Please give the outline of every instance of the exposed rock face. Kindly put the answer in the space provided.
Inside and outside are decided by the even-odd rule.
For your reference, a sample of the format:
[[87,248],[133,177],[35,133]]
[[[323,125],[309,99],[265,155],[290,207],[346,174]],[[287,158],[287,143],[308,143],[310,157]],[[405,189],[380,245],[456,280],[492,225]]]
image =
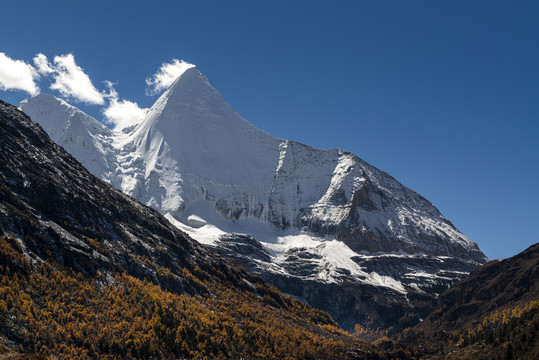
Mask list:
[[250,266],[251,261],[258,261],[271,262],[271,254],[266,251],[261,243],[248,234],[241,234],[229,233],[221,236],[216,246],[216,250],[229,257],[233,257],[241,264],[245,266]]
[[[364,272],[360,275],[353,274],[344,268],[332,270],[328,263],[323,270],[324,258],[320,253],[307,248],[293,248],[286,252],[284,258],[277,264],[271,262],[271,257],[253,237],[237,234],[227,234],[214,245],[214,249],[226,256],[230,257],[251,271],[261,274],[265,279],[276,286],[282,291],[297,297],[310,305],[328,311],[344,328],[352,328],[357,323],[366,323],[372,321],[375,326],[392,326],[398,330],[413,325],[420,319],[424,319],[430,312],[436,301],[435,295],[444,291],[456,280],[463,277],[474,268],[469,262],[447,257],[402,255],[357,256],[352,259]],[[325,271],[331,272],[333,277],[332,281],[325,281],[312,276]]]
[[[198,69],[192,67],[179,77],[135,126],[119,130],[103,129],[83,113],[59,100],[39,96],[22,102],[19,107],[49,130],[50,137],[69,149],[84,165],[107,164],[108,168],[94,173],[125,193],[158,210],[195,239],[213,246],[279,286],[284,290],[324,309],[349,309],[331,313],[343,322],[353,323],[371,312],[372,306],[358,305],[362,297],[379,298],[372,287],[402,303],[403,312],[426,313],[409,298],[428,298],[432,302],[441,290],[487,260],[476,244],[462,234],[427,200],[353,154],[339,149],[320,150],[297,142],[275,138],[244,120],[227,104]],[[71,138],[69,126],[46,126],[48,122],[71,124],[78,119],[95,146],[80,150],[81,142],[67,142]],[[346,292],[335,306],[315,288],[333,289],[333,283],[357,289]],[[47,109],[59,107],[65,109],[54,114]],[[94,152],[94,159],[86,154],[88,149]]]

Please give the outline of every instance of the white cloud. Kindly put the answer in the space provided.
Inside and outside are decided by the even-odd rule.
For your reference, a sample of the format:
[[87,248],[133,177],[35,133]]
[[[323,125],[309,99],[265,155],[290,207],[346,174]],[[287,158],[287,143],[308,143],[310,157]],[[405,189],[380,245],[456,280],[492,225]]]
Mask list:
[[30,65],[21,60],[13,60],[4,53],[0,51],[0,90],[21,90],[26,92],[33,96],[39,94],[40,90],[35,81],[39,76],[35,69]]
[[163,63],[160,68],[158,72],[151,77],[146,79],[147,88],[146,93],[148,95],[154,95],[167,88],[180,76],[188,69],[194,67],[195,65],[186,62],[182,60],[173,59],[171,63]]
[[110,81],[106,81],[106,83],[109,88],[109,103],[108,107],[103,110],[103,112],[108,121],[114,124],[115,129],[122,129],[135,124],[139,122],[145,114],[148,109],[139,107],[137,103],[126,100],[120,100],[117,92]]
[[[104,96],[93,85],[88,75],[84,72],[82,68],[76,64],[73,54],[69,54],[54,57],[54,66],[52,67],[45,56],[41,57],[36,64],[42,72],[53,68],[53,75],[54,83],[49,87],[54,90],[58,90],[63,96],[75,98],[75,100],[91,104],[104,105],[105,103]],[[46,62],[42,63],[43,59]]]
[[44,54],[40,53],[33,58],[33,60],[34,64],[39,74],[43,75],[47,75],[51,73],[56,72],[55,71]]

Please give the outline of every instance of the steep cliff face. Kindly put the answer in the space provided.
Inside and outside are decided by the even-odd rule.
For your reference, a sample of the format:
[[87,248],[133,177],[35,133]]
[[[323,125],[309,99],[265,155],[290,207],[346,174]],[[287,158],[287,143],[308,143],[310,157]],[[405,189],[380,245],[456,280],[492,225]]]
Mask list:
[[[197,68],[191,68],[178,78],[138,123],[130,128],[118,130],[103,129],[99,122],[85,117],[84,130],[99,144],[89,149],[95,156],[79,155],[83,150],[70,150],[85,166],[104,162],[108,167],[102,171],[100,166],[94,173],[117,188],[165,214],[177,226],[199,241],[220,249],[269,279],[282,278],[325,284],[344,282],[375,287],[398,293],[407,311],[414,311],[407,298],[411,294],[434,299],[439,290],[487,260],[476,244],[463,235],[427,200],[353,154],[339,149],[321,150],[293,141],[275,138],[244,120],[228,105]],[[61,108],[70,106],[58,100],[40,95],[19,104],[20,108],[45,127],[54,140],[64,144],[68,126],[46,126],[48,122],[68,124],[70,120],[65,111],[44,114],[44,109],[56,107],[42,102],[57,102]],[[246,234],[258,241],[256,256],[232,251],[226,234]],[[360,297],[351,293],[345,296],[360,313],[366,315],[370,312],[354,302]],[[290,292],[302,298],[305,292],[295,284]],[[320,306],[328,309],[332,306],[329,300]]]

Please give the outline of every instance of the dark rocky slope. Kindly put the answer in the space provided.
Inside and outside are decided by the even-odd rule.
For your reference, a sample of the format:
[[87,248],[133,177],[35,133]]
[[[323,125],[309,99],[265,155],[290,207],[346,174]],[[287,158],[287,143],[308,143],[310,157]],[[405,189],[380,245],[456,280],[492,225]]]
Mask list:
[[460,330],[481,322],[482,318],[494,312],[526,304],[535,300],[539,300],[539,243],[510,258],[501,260],[493,260],[471,272],[469,276],[449,289],[440,296],[437,306],[433,313],[417,328],[438,331],[442,330],[449,331]]
[[508,259],[491,261],[475,270],[465,279],[456,284],[441,295],[436,308],[422,323],[402,334],[401,338],[418,357],[436,359],[537,359],[539,355],[539,243]]
[[[338,282],[329,283],[308,277],[318,266],[318,255],[307,249],[296,248],[288,251],[286,261],[280,265],[288,272],[285,274],[270,270],[266,260],[271,256],[256,239],[244,234],[228,234],[213,246],[214,250],[234,260],[252,272],[261,275],[264,279],[284,292],[296,296],[312,306],[328,312],[344,329],[351,330],[357,324],[386,328],[395,333],[414,325],[428,316],[436,305],[436,296],[450,287],[456,280],[466,276],[465,271],[473,271],[475,264],[463,259],[405,255],[394,256],[390,254],[367,257],[358,256],[352,259],[367,273],[375,273],[393,278],[401,283],[405,291],[399,291],[389,287],[379,286],[356,279],[343,269]],[[419,279],[413,273],[430,273],[432,277],[423,277]]]

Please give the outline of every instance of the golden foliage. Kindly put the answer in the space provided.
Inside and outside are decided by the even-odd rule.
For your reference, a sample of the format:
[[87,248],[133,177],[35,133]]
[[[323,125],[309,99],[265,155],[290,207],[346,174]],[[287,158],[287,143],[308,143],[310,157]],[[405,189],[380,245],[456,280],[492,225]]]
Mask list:
[[[376,353],[339,328],[323,313],[296,301],[283,301],[276,289],[256,283],[256,294],[229,288],[206,273],[206,277],[192,274],[205,271],[195,267],[192,272],[183,267],[179,276],[199,283],[211,290],[211,296],[178,294],[163,290],[159,285],[124,274],[105,274],[100,272],[91,279],[79,273],[45,262],[26,272],[11,272],[9,265],[30,268],[30,264],[13,241],[5,237],[0,237],[0,315],[14,319],[18,326],[14,331],[26,351],[66,359],[88,359],[98,357],[105,359],[146,358],[208,358],[215,359],[238,358],[275,359],[345,359],[351,348],[359,349],[372,358],[377,358]],[[174,276],[169,268],[159,268],[162,276]],[[94,241],[89,242],[98,249],[99,244]],[[149,259],[140,259],[149,263]]]
[[539,355],[539,343],[538,339],[539,321],[539,299],[530,302],[501,310],[497,310],[484,317],[480,325],[459,331],[455,331],[450,334],[450,338],[460,350],[455,352],[453,358],[457,359],[462,354],[480,358],[507,359],[536,359]]

